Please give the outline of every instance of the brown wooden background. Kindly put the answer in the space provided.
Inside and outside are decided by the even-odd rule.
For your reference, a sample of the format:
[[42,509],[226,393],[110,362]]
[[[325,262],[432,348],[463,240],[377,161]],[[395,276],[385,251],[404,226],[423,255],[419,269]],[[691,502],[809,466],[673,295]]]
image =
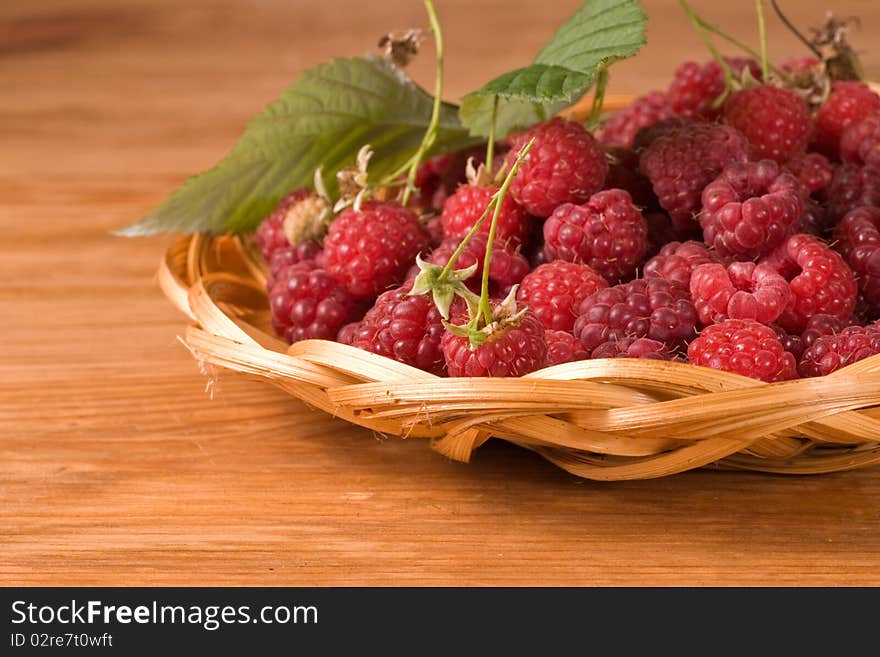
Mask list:
[[[449,462],[418,441],[384,440],[311,411],[266,385],[223,374],[211,401],[193,359],[175,340],[185,322],[157,291],[152,276],[167,238],[124,240],[108,233],[147,212],[188,175],[211,165],[233,144],[245,121],[304,68],[333,56],[368,52],[384,30],[425,23],[416,0],[357,3],[345,1],[35,0],[0,4],[0,442],[0,584],[258,584],[262,585],[361,584],[880,584],[880,469],[805,479],[703,471],[655,481],[612,484],[580,481],[526,452],[495,442],[484,447],[470,466]],[[448,97],[454,99],[505,69],[524,63],[579,1],[438,0],[448,42]],[[673,1],[650,0],[650,44],[637,59],[614,68],[611,90],[623,92],[662,88],[678,60],[706,56]],[[694,4],[753,43],[752,2],[703,2]],[[872,0],[835,3],[839,14],[861,14],[864,28],[854,39],[864,49],[880,31],[880,5]],[[800,26],[821,21],[826,1],[784,1]],[[771,55],[790,53],[796,43],[770,18]],[[430,84],[431,50],[413,67],[417,79]],[[880,76],[880,51],[864,55],[868,71]]]

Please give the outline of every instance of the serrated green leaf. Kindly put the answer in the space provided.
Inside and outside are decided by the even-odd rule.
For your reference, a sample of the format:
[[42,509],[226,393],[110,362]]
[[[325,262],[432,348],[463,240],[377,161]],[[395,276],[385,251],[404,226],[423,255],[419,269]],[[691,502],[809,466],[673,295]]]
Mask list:
[[[545,120],[565,107],[568,103],[549,103],[543,104],[526,101],[507,100],[499,103],[497,118],[497,126],[503,126],[503,133],[501,137],[516,129],[529,127],[535,123]],[[471,135],[488,137],[491,127],[491,117],[493,101],[493,97],[480,95],[474,93],[466,95],[462,99],[459,114],[463,124],[467,125]]]
[[[375,151],[368,170],[372,181],[402,165],[417,150],[430,120],[433,98],[399,69],[376,57],[335,59],[306,71],[275,101],[271,103],[249,122],[237,145],[218,165],[189,179],[144,219],[118,232],[122,235],[133,236],[164,232],[204,232],[213,234],[250,231],[267,215],[288,190],[311,185],[314,172],[320,165],[330,194],[335,192],[335,172],[353,163],[360,147],[369,143]],[[441,109],[439,131],[432,152],[457,149],[474,143],[458,119],[456,106],[444,103]]]

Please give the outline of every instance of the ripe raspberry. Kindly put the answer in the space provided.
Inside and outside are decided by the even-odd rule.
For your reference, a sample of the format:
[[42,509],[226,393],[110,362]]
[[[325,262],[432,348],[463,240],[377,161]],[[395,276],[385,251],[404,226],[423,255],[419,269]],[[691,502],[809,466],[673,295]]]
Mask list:
[[733,127],[715,124],[697,123],[670,130],[655,139],[640,155],[640,169],[650,180],[661,205],[669,214],[678,229],[693,223],[693,219],[701,206],[701,194],[704,187],[717,177],[724,167],[735,162],[746,162],[749,158],[749,145],[745,138]]
[[[474,157],[474,166],[478,166],[485,158],[485,146],[477,146],[459,151],[437,155],[427,159],[422,163],[417,171],[415,185],[419,190],[418,205],[427,210],[441,210],[446,199],[450,195],[462,184],[466,182],[466,165],[469,158]],[[503,152],[505,147],[502,141],[496,145],[498,151]]]
[[700,220],[706,245],[714,246],[719,255],[750,259],[766,254],[781,243],[789,229],[802,215],[804,190],[796,178],[770,159],[757,162],[729,164],[716,179],[705,188],[702,194],[702,209]]
[[587,264],[612,283],[632,277],[647,249],[647,225],[640,211],[634,206],[628,193],[622,190],[607,190],[594,194],[585,205],[564,204],[558,207],[546,221],[543,228],[545,252],[549,260],[557,259]]
[[819,337],[804,353],[799,366],[800,375],[805,377],[822,376],[826,375],[850,364],[871,356],[880,354],[880,324],[875,323],[864,327],[856,326],[845,328],[838,334]]
[[599,345],[592,351],[592,358],[644,358],[656,360],[672,360],[673,356],[664,343],[647,338],[624,338],[619,340],[612,340]]
[[767,382],[783,381],[797,378],[797,372],[795,358],[790,352],[785,351],[774,330],[754,320],[729,319],[707,327],[688,346],[688,358],[691,363],[738,374]]
[[634,138],[639,129],[652,125],[658,121],[676,116],[665,93],[659,91],[655,91],[639,97],[626,107],[613,113],[603,125],[600,140],[606,146],[630,148],[633,144]]
[[785,168],[793,174],[810,194],[815,194],[822,191],[830,185],[833,173],[833,167],[826,157],[818,153],[809,152],[795,155],[784,164]]
[[345,324],[356,319],[361,308],[346,288],[322,269],[311,269],[302,265],[293,265],[279,274],[269,293],[272,323],[277,334],[291,343],[305,339],[321,339],[334,340],[340,328]]
[[720,264],[706,264],[698,266],[694,271],[690,283],[690,292],[700,320],[705,325],[721,322],[727,319],[748,319],[767,324],[776,320],[791,301],[791,292],[787,281],[773,269],[765,265],[756,265],[752,262],[733,262],[726,268]]
[[310,189],[302,188],[293,191],[282,197],[274,209],[261,223],[255,233],[255,239],[265,260],[270,263],[273,252],[287,248],[291,245],[283,230],[283,222],[287,212],[292,206],[314,194]]
[[804,202],[804,208],[798,220],[789,229],[789,234],[802,233],[808,233],[819,236],[823,235],[827,229],[828,217],[826,209],[819,203],[811,198],[807,198]]
[[427,246],[428,236],[415,213],[395,203],[368,201],[362,204],[360,212],[348,207],[331,224],[324,242],[324,265],[328,272],[345,285],[356,298],[369,298],[402,280],[415,256]]
[[810,317],[805,328],[800,337],[802,346],[804,350],[810,347],[821,337],[835,335],[839,333],[850,324],[830,315],[824,314],[817,314]]
[[847,213],[861,206],[880,207],[880,167],[867,166],[861,167],[850,164],[844,164],[836,167],[830,186],[827,191],[827,214],[829,219],[835,222],[840,220]]
[[805,328],[810,317],[819,313],[831,315],[845,321],[852,315],[856,299],[857,285],[852,271],[841,256],[816,237],[808,234],[795,234],[785,240],[772,254],[760,262],[774,269],[788,280],[793,297],[791,302],[779,317],[778,323],[789,332],[800,332]]
[[577,338],[572,334],[567,331],[559,330],[545,330],[545,336],[547,347],[547,362],[548,366],[588,359],[589,355],[583,348]]
[[832,84],[832,92],[816,113],[814,145],[820,152],[835,160],[839,153],[839,145],[844,129],[852,123],[860,121],[873,113],[880,111],[880,97],[864,83],[851,81],[837,81]]
[[740,131],[749,141],[757,158],[768,158],[782,163],[805,151],[811,130],[811,119],[809,109],[803,98],[791,90],[764,85],[734,92],[725,102],[723,110],[723,121]]
[[[490,285],[490,296],[503,298],[512,286],[521,282],[530,269],[529,262],[520,252],[511,250],[494,241],[490,263],[489,277]],[[455,263],[454,269],[465,269],[476,263],[478,266],[476,272],[465,282],[472,291],[479,293],[487,243],[487,235],[478,232],[469,241]],[[428,256],[428,263],[445,266],[462,240],[445,240]],[[418,273],[417,266],[410,270],[409,276],[413,276]]]
[[700,265],[720,262],[714,252],[709,251],[703,243],[694,241],[670,242],[663,246],[657,255],[647,261],[643,269],[643,277],[648,278],[660,278],[678,282],[687,287],[690,283],[693,271]]
[[797,334],[790,334],[777,324],[770,324],[769,327],[775,331],[779,340],[783,346],[784,350],[792,354],[797,362],[799,361],[805,348],[802,342],[801,336]]
[[579,203],[585,201],[602,188],[607,172],[607,163],[601,146],[581,124],[555,117],[549,121],[535,126],[515,139],[513,148],[508,154],[508,166],[512,166],[522,146],[534,137],[535,143],[511,183],[510,192],[513,198],[531,214],[541,217],[548,217],[555,208],[564,203]]
[[337,333],[336,342],[351,346],[357,331],[360,325],[360,321],[355,321],[344,325]]
[[524,277],[518,290],[517,299],[531,310],[547,329],[570,332],[573,328],[577,311],[582,301],[599,289],[607,287],[606,280],[587,265],[557,260],[539,266]]
[[445,371],[445,362],[440,347],[440,341],[444,331],[441,317],[430,296],[425,294],[412,296],[407,295],[413,285],[409,281],[402,286],[382,293],[357,327],[351,341],[353,346],[378,354],[441,376]]
[[[445,201],[441,218],[445,238],[462,239],[473,227],[483,214],[498,187],[488,186],[463,185]],[[530,216],[507,194],[502,201],[496,228],[495,239],[502,244],[507,244],[514,248],[525,243],[529,235],[531,224]],[[492,213],[490,213],[481,226],[481,232],[488,234],[491,225]]]
[[845,128],[842,134],[839,147],[841,159],[846,162],[858,165],[865,165],[880,166],[880,109],[879,111],[857,122],[853,122]]
[[639,129],[634,138],[633,143],[633,150],[637,153],[639,153],[650,145],[658,138],[678,129],[691,125],[694,121],[691,121],[677,116],[661,120],[649,126]]
[[880,208],[862,207],[847,213],[836,228],[835,235],[837,242],[836,247],[858,277],[859,287],[867,303],[873,306],[880,306]]
[[[724,72],[716,61],[710,61],[702,65],[692,62],[685,62],[677,68],[668,92],[669,101],[675,114],[692,119],[715,119],[720,113],[720,108],[713,107],[716,100],[724,92],[725,86]],[[726,62],[737,75],[742,75],[744,69],[748,68],[752,77],[758,81],[761,77],[761,68],[755,60],[740,58],[725,58]]]
[[671,351],[680,348],[694,335],[697,321],[696,311],[686,287],[680,283],[659,278],[640,279],[597,291],[581,303],[573,332],[580,340],[585,349],[592,354],[594,349],[605,342],[621,340],[628,337],[635,338],[645,337],[664,343]]
[[518,320],[493,332],[483,344],[477,347],[472,346],[467,338],[445,331],[441,340],[441,346],[449,375],[475,377],[489,376],[496,377],[521,376],[544,367],[547,362],[547,346],[544,327],[534,314],[526,310]]
[[437,215],[432,217],[425,222],[424,226],[429,238],[429,248],[436,248],[443,240],[445,236],[443,230],[442,220],[441,216]]
[[609,167],[604,186],[604,190],[619,189],[627,191],[636,205],[643,208],[650,207],[657,207],[657,199],[652,190],[650,182],[639,170],[639,158],[635,151],[626,148],[610,147],[605,150]]
[[294,246],[289,246],[275,249],[270,255],[269,264],[269,274],[267,278],[267,290],[271,288],[278,275],[290,266],[297,265],[304,265],[310,268],[322,267],[323,254],[321,247],[317,242],[309,240]]

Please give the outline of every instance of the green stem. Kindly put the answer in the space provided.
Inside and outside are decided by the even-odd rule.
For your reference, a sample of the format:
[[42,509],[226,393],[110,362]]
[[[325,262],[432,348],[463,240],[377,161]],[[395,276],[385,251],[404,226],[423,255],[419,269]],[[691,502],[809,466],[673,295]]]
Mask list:
[[701,18],[692,9],[685,0],[679,0],[682,8],[685,13],[691,21],[698,35],[715,60],[719,65],[724,73],[726,90],[730,90],[735,76],[730,67],[717,50],[706,35],[703,29],[708,29]]
[[763,7],[763,0],[755,0],[760,44],[760,58],[762,78],[766,82],[769,78],[768,71],[767,48],[765,21]]
[[438,130],[442,100],[443,74],[443,40],[442,33],[434,5],[433,0],[424,0],[425,7],[428,14],[431,27],[435,39],[436,61],[436,67],[434,97],[431,118],[423,139],[412,161],[407,179],[407,185],[403,192],[402,205],[406,206],[412,192],[415,188],[415,179],[419,165],[424,156],[434,143]]
[[474,235],[477,233],[492,209],[496,203],[496,197],[493,195],[482,214],[456,248],[441,272],[438,279],[442,281],[446,279],[452,271],[455,263],[462,252]]
[[499,103],[499,96],[495,95],[493,98],[493,104],[491,116],[491,121],[486,153],[485,164],[485,168],[488,176],[492,176],[496,135],[496,129],[497,115]]
[[587,125],[588,129],[593,130],[597,125],[601,115],[604,103],[604,98],[606,91],[609,78],[608,70],[606,66],[600,65],[598,69],[598,73],[596,87],[594,94],[591,110],[588,118]]

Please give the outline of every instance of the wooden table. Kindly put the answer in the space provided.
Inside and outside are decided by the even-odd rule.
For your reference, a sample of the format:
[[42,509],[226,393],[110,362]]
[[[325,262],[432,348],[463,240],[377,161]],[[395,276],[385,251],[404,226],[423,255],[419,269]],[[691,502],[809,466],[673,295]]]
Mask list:
[[[424,23],[419,3],[398,0],[365,5],[342,0],[261,2],[142,0],[38,0],[0,5],[0,250],[2,327],[0,379],[0,584],[209,585],[529,584],[572,585],[880,584],[880,469],[806,478],[701,471],[654,481],[609,484],[578,480],[523,450],[490,441],[469,466],[447,461],[418,440],[385,440],[310,410],[268,386],[223,373],[211,399],[195,363],[176,339],[185,324],[154,285],[154,272],[167,238],[121,239],[108,233],[144,214],[188,175],[212,165],[234,142],[245,121],[304,68],[334,55],[368,52],[384,30]],[[448,40],[448,94],[451,99],[530,56],[579,0],[544,2],[438,0]],[[649,45],[638,59],[615,68],[611,89],[624,92],[663,87],[677,61],[705,55],[673,2],[645,2],[652,19]],[[754,40],[748,7],[695,3],[741,36]],[[880,5],[850,0],[838,13],[861,13],[865,31],[855,39],[864,47],[880,27]],[[787,3],[800,26],[821,19],[823,2]],[[772,55],[792,51],[795,42],[771,19]],[[432,64],[429,49],[412,71],[427,85]],[[867,53],[868,71],[880,75],[880,56]]]

